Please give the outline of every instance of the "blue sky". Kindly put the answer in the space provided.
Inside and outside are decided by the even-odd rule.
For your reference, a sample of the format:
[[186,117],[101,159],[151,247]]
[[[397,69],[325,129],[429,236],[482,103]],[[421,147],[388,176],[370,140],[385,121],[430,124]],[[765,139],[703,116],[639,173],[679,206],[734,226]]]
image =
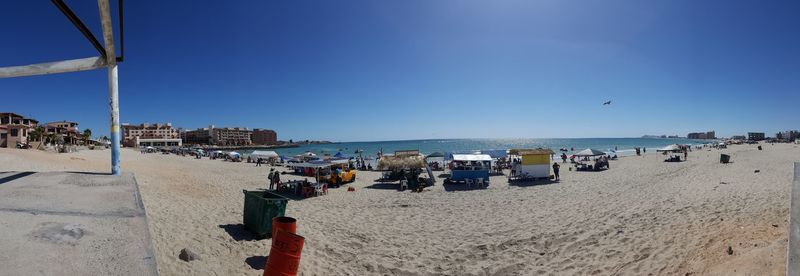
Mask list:
[[[119,66],[121,122],[172,122],[175,127],[195,128],[210,125],[276,129],[280,139],[320,139],[350,141],[432,138],[589,137],[633,137],[645,134],[679,134],[712,129],[725,136],[751,131],[773,132],[800,128],[796,115],[800,101],[800,38],[798,34],[800,1],[450,1],[236,1],[137,1],[125,2],[125,61]],[[0,80],[0,110],[21,113],[44,121],[73,120],[97,133],[107,133],[109,122],[106,70]],[[98,53],[49,1],[11,1],[0,6],[0,67],[93,56]],[[100,33],[96,1],[66,1],[98,36]],[[610,99],[612,106],[600,105]]]

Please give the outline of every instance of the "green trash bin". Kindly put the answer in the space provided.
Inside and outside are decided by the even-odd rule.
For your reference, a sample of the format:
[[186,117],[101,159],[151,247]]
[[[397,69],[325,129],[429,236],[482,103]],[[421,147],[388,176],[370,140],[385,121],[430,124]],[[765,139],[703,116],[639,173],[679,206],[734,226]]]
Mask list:
[[721,154],[720,159],[720,163],[724,163],[723,164],[731,162],[730,161],[730,155],[725,154]]
[[272,221],[274,217],[284,216],[287,204],[289,199],[278,194],[268,191],[251,191],[243,190],[244,198],[243,223],[246,229],[260,237],[267,237],[271,235]]

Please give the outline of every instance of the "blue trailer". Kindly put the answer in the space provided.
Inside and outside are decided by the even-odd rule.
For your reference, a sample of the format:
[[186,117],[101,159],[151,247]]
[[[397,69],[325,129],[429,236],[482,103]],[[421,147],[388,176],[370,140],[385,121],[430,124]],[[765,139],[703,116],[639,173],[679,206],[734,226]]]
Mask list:
[[486,154],[453,154],[453,159],[451,163],[451,175],[447,182],[456,182],[463,183],[470,182],[475,183],[482,182],[488,185],[492,158]]

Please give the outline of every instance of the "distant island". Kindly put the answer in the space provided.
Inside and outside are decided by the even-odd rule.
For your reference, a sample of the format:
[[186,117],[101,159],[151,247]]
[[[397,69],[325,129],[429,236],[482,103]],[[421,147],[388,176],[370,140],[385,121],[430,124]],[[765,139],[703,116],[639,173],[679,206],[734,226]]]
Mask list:
[[677,135],[669,135],[671,136],[665,135],[644,135],[640,138],[682,138]]

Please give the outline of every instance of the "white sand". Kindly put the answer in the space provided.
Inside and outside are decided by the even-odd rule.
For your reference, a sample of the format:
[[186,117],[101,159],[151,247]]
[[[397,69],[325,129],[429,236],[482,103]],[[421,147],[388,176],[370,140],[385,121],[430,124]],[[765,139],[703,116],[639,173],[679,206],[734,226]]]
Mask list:
[[[379,174],[359,172],[355,193],[333,188],[328,195],[289,203],[287,215],[298,218],[298,233],[306,237],[300,270],[302,275],[634,275],[781,275],[785,273],[786,237],[792,162],[800,160],[800,147],[780,143],[758,152],[753,145],[735,146],[725,150],[693,151],[685,163],[663,163],[661,154],[626,158],[611,163],[611,169],[603,172],[571,172],[563,165],[561,183],[522,187],[508,185],[503,177],[494,177],[488,190],[446,191],[440,183],[422,193],[399,192],[386,185],[368,188]],[[250,164],[156,154],[143,155],[134,150],[123,150],[123,168],[136,174],[148,215],[160,270],[163,275],[261,275],[251,265],[260,267],[269,251],[270,240],[236,240],[225,228],[237,230],[242,218],[243,189],[263,188],[268,167],[255,167]],[[45,171],[49,170],[108,171],[110,151],[85,151],[69,154],[56,154],[30,150],[0,149],[0,171]],[[177,259],[178,252],[187,246],[201,255],[201,260],[188,263]],[[725,165],[718,163],[719,153],[730,153],[734,163]],[[729,245],[734,255],[725,253]],[[296,177],[283,175],[283,181]]]

